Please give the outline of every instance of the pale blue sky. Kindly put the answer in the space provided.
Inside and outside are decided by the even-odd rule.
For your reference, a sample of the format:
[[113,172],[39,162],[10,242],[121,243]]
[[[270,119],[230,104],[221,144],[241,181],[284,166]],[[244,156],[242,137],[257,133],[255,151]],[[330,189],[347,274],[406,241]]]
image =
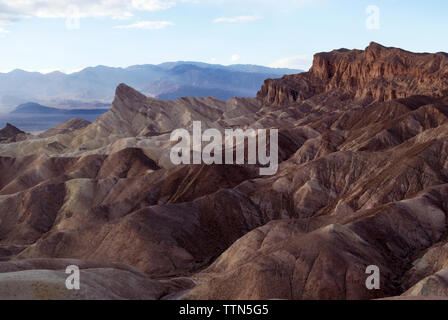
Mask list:
[[[372,41],[413,51],[424,52],[448,51],[448,1],[444,0],[279,0],[104,0],[29,0],[19,3],[14,0],[0,0],[0,73],[17,68],[42,71],[59,70],[70,72],[89,66],[103,65],[123,67],[136,64],[155,64],[168,61],[189,60],[227,64],[238,63],[297,68],[309,67],[313,53],[342,47],[351,48],[364,48]],[[370,4],[379,7],[379,29],[367,29],[366,20],[370,15],[365,11]],[[67,24],[67,17],[81,17],[78,24],[77,19],[71,19]]]

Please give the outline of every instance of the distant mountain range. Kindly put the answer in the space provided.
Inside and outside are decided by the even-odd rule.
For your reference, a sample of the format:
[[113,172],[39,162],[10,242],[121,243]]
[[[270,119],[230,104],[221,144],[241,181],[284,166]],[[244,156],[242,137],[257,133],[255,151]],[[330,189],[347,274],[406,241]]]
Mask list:
[[109,110],[105,108],[101,109],[62,109],[49,107],[41,105],[37,103],[30,102],[28,103],[22,104],[15,108],[11,113],[14,114],[23,114],[56,115],[81,115],[79,114],[88,115],[101,115]]
[[115,88],[121,83],[125,83],[135,88],[149,96],[170,100],[185,96],[203,97],[212,96],[225,100],[235,96],[244,97],[253,97],[265,79],[270,78],[278,78],[284,75],[297,73],[301,70],[271,68],[253,65],[237,65],[225,66],[194,62],[170,62],[157,65],[137,65],[126,68],[117,68],[102,66],[90,67],[76,73],[66,74],[59,72],[54,72],[46,74],[16,70],[6,73],[0,73],[0,112],[10,111],[16,106],[31,101],[52,107],[75,108],[89,109],[103,107],[111,102],[114,96]]

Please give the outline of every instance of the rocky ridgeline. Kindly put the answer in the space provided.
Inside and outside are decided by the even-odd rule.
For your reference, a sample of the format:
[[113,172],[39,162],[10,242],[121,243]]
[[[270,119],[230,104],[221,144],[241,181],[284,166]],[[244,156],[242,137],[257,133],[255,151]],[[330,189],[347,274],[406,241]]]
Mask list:
[[444,53],[429,54],[425,53],[413,53],[396,48],[388,48],[372,42],[364,51],[342,49],[323,53],[319,53],[315,55],[313,64],[309,72],[286,76],[280,79],[272,79],[266,80],[257,96],[268,103],[279,105],[302,101],[315,95],[337,89],[343,90],[355,98],[369,98],[376,101],[384,101],[418,95],[442,96],[448,94],[448,55]]
[[[36,139],[0,145],[0,260],[0,297],[52,298],[161,299],[366,299],[390,297],[427,296],[448,297],[448,110],[446,54],[416,54],[372,43],[365,51],[341,50],[317,54],[310,72],[266,81],[257,98],[222,101],[212,98],[184,98],[171,101],[152,99],[123,84],[119,86],[111,109],[92,124],[73,122],[62,125]],[[196,165],[172,166],[167,155],[170,151],[169,133],[176,128],[190,128],[192,121],[201,121],[204,127],[227,128],[279,128],[279,173],[261,178],[253,166]],[[62,266],[68,263],[80,265],[85,290],[75,294],[64,289]],[[381,272],[380,290],[366,290],[366,268],[369,264],[378,266]],[[46,290],[37,292],[32,290],[36,285]]]
[[12,125],[8,123],[7,123],[5,127],[4,128],[0,130],[0,143],[8,143],[26,140],[29,136],[29,135]]

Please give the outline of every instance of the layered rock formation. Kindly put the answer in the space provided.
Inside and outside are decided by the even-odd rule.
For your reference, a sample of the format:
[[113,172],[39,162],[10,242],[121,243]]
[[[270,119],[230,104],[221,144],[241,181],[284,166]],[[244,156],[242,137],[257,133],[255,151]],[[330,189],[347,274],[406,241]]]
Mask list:
[[285,76],[281,79],[271,80],[266,81],[258,95],[267,102],[278,105],[301,101],[316,95],[335,89],[341,89],[354,98],[364,99],[368,98],[380,101],[385,101],[400,98],[405,98],[414,95],[444,96],[448,94],[448,54],[444,53],[430,54],[426,53],[422,54],[408,52],[397,48],[388,48],[372,42],[364,51],[342,49],[315,55],[312,68],[307,73]]
[[[316,55],[314,65],[308,73],[267,81],[256,99],[234,99],[226,101],[187,98],[169,102],[148,98],[126,85],[118,86],[112,109],[86,128],[0,145],[0,262],[0,288],[6,283],[8,291],[0,291],[0,297],[15,298],[197,299],[351,299],[447,297],[448,240],[448,110],[446,54],[416,54],[372,44],[364,51],[339,50]],[[204,128],[279,128],[280,168],[275,175],[261,177],[255,165],[196,165],[174,166],[169,162],[170,132],[177,128],[190,128],[193,120],[202,121]],[[74,295],[63,291],[63,269],[74,260],[82,269],[82,283],[90,290]],[[368,265],[377,265],[382,273],[380,290],[368,290],[365,285]],[[32,290],[36,285],[46,289],[38,292]],[[110,277],[120,281],[108,283]]]
[[39,137],[44,138],[46,138],[54,136],[61,134],[65,134],[73,132],[82,129],[86,128],[90,123],[89,121],[83,119],[75,118],[67,121],[47,130],[39,135]]
[[8,143],[26,140],[29,136],[24,132],[9,123],[8,122],[4,128],[0,130],[0,143]]

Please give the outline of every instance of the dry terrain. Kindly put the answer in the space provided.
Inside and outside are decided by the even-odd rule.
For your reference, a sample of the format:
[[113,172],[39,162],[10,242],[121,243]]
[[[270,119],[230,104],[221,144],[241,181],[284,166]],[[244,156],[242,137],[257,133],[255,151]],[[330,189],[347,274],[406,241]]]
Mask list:
[[[91,124],[75,120],[61,125],[36,137],[30,137],[10,127],[0,133],[0,298],[75,299],[351,299],[448,297],[448,54],[417,54],[372,43],[364,51],[343,49],[317,55],[309,72],[266,81],[256,98],[222,101],[212,98],[182,98],[170,102],[147,97],[124,84],[118,86],[111,110]],[[274,176],[260,176],[256,165],[191,165],[173,166],[170,161],[170,132],[178,128],[191,128],[193,121],[202,121],[204,128],[279,128],[280,168]],[[73,263],[81,267],[81,291],[65,290],[65,267]],[[366,268],[375,264],[381,269],[381,290],[366,290]]]

